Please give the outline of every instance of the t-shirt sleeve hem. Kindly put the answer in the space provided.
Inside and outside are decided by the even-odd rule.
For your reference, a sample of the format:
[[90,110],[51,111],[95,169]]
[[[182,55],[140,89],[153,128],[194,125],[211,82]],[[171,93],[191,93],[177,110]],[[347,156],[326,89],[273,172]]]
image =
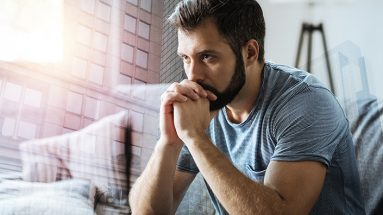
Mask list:
[[195,174],[199,173],[199,171],[197,170],[193,170],[189,168],[184,167],[177,164],[176,167],[177,170],[184,172],[189,172]]
[[301,154],[299,157],[291,156],[276,156],[271,158],[272,161],[285,161],[290,162],[307,161],[315,161],[319,162],[323,164],[328,168],[330,164],[330,162],[326,159],[322,157],[310,155],[302,156]]

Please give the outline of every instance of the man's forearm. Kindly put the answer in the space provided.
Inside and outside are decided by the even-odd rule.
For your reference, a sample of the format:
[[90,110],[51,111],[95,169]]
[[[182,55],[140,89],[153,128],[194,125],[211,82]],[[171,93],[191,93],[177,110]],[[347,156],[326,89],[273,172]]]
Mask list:
[[179,146],[171,146],[158,142],[150,159],[145,169],[134,185],[130,193],[130,204],[133,214],[169,214],[173,207],[173,182],[176,163],[181,147]]
[[187,145],[200,171],[214,193],[228,212],[231,214],[279,214],[283,206],[283,201],[275,191],[261,184],[252,181],[239,171],[210,141],[207,137],[203,139],[193,140]]

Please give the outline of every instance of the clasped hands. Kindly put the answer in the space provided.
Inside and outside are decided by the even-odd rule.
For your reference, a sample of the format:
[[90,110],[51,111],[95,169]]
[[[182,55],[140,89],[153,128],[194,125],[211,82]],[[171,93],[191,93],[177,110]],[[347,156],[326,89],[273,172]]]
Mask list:
[[218,99],[213,93],[202,88],[198,83],[188,80],[184,80],[179,83],[174,83],[161,95],[160,125],[161,137],[163,143],[180,146],[183,143],[188,144],[191,139],[201,137],[201,135],[205,135],[205,131],[216,112],[210,112],[209,106],[209,102]]

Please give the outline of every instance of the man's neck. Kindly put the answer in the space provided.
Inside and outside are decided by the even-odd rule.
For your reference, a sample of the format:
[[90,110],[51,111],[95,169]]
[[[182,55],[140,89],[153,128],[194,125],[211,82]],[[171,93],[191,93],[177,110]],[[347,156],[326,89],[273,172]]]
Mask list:
[[226,110],[229,121],[239,124],[247,119],[251,111],[256,104],[256,101],[261,88],[262,82],[262,72],[264,68],[265,63],[262,63],[252,69],[254,70],[246,72],[246,81],[243,87],[233,101],[226,106]]

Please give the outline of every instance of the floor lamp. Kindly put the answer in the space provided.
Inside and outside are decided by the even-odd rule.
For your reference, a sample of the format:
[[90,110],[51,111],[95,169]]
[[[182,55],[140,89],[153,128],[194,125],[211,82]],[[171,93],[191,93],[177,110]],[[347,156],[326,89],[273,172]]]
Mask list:
[[[304,40],[306,34],[308,38],[307,47],[307,61],[306,68],[307,72],[311,72],[312,50],[312,36],[315,32],[319,32],[321,35],[321,42],[323,46],[325,57],[328,78],[331,91],[335,94],[335,91],[333,79],[331,71],[331,67],[329,55],[325,35],[324,28],[322,23],[315,25],[311,22],[306,22],[302,23],[297,53],[295,63],[295,67],[298,67],[300,63],[300,59],[303,47]],[[330,4],[334,5],[336,3],[345,3],[355,1],[353,0],[269,0],[270,2],[275,3],[303,3],[307,5],[307,10],[308,12],[307,17],[311,17],[313,14],[313,9],[315,5],[320,4]]]
[[307,34],[308,38],[307,49],[307,61],[306,68],[307,72],[311,72],[311,68],[312,44],[312,37],[313,33],[318,32],[321,34],[322,42],[323,47],[325,56],[327,71],[329,80],[330,88],[333,93],[335,93],[335,91],[331,70],[330,62],[327,45],[324,32],[323,25],[322,23],[316,25],[309,23],[303,23],[302,26],[299,41],[297,54],[296,56],[295,67],[299,67],[300,58],[302,51],[303,43],[305,34]]

